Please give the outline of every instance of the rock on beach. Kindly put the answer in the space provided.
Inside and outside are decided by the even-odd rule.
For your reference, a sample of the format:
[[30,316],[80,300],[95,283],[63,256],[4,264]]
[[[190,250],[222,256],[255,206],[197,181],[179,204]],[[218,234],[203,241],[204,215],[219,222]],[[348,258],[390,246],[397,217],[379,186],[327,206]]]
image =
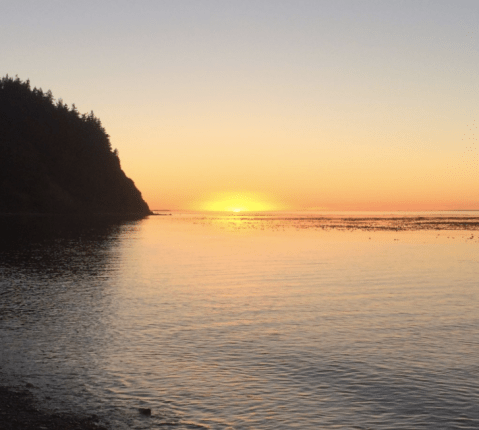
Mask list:
[[5,430],[108,430],[108,428],[99,423],[97,417],[93,416],[84,416],[69,414],[55,413],[39,409],[35,404],[32,394],[27,390],[20,390],[9,387],[0,386],[0,429]]

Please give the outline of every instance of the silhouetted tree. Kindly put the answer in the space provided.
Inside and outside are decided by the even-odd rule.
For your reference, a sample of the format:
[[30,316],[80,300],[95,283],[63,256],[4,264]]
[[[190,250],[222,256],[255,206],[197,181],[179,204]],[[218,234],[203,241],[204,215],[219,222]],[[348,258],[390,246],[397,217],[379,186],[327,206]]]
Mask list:
[[0,212],[96,212],[149,214],[149,209],[132,181],[126,177],[120,166],[118,152],[112,150],[110,140],[100,120],[92,111],[88,114],[80,114],[74,104],[70,108],[61,98],[55,100],[50,90],[44,93],[42,89],[31,89],[29,80],[22,82],[18,77],[12,78],[7,75],[0,80]]

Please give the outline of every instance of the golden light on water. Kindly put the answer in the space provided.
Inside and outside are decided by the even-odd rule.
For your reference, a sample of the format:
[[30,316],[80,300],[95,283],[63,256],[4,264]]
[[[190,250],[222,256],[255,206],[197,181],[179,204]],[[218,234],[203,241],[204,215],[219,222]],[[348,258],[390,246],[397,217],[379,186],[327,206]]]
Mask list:
[[206,200],[193,205],[193,209],[205,211],[226,212],[233,212],[235,213],[257,211],[269,211],[283,209],[280,205],[276,204],[266,197],[258,193],[242,192],[230,192],[228,193],[217,193]]

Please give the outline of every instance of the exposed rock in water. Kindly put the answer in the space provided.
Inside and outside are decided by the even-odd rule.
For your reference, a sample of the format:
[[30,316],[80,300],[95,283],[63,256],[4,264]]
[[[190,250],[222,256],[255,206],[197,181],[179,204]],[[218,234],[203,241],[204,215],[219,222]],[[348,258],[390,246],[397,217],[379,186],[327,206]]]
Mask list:
[[152,213],[132,180],[127,177],[121,168],[117,150],[112,150],[109,137],[98,118],[93,114],[79,114],[74,104],[70,109],[60,98],[57,102],[50,91],[45,93],[40,89],[31,89],[28,81],[24,82],[7,77],[0,79],[0,213],[70,213],[105,214],[145,216]]
[[141,414],[147,416],[151,416],[151,409],[149,408],[139,408],[140,415]]

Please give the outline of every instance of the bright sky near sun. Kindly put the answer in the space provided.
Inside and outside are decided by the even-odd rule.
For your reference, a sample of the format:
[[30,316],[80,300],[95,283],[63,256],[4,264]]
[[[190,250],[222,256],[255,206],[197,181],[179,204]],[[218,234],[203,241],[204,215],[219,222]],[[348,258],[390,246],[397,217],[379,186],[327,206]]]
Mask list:
[[453,0],[371,1],[271,0],[146,0],[134,1],[2,0],[0,18],[1,74],[17,75],[70,104],[75,103],[81,113],[93,110],[111,136],[112,147],[118,148],[123,169],[135,182],[152,209],[260,210],[288,209],[369,210],[479,209],[478,89],[479,1]]

